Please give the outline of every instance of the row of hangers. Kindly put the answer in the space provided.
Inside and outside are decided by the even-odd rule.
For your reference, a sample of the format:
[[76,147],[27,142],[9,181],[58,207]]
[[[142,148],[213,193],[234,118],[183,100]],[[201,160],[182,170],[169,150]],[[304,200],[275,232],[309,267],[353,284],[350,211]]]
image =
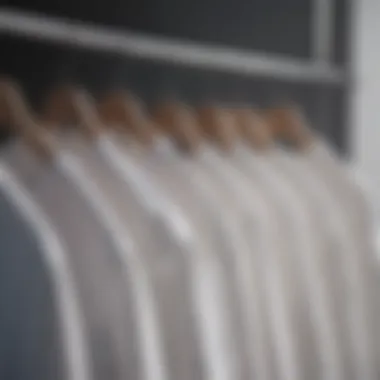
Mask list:
[[312,143],[313,134],[301,112],[293,107],[286,107],[260,110],[249,107],[236,107],[206,106],[194,108],[178,101],[163,101],[149,111],[137,97],[127,92],[119,91],[112,92],[97,102],[84,88],[71,85],[60,86],[51,91],[38,114],[31,109],[19,85],[14,81],[7,78],[0,80],[0,124],[6,126],[21,138],[37,152],[45,156],[51,156],[55,150],[51,132],[58,126],[76,126],[89,139],[95,138],[105,131],[112,129],[135,139],[143,145],[148,146],[158,134],[163,134],[171,138],[182,151],[195,152],[203,140],[212,141],[224,151],[230,151],[238,139],[242,139],[256,149],[264,149],[276,140],[283,140],[291,144],[296,149],[305,149]]

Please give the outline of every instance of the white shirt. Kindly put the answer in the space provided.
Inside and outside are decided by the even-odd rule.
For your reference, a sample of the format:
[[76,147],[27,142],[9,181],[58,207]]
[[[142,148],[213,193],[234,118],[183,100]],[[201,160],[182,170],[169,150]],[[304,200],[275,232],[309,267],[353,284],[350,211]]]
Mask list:
[[[153,224],[157,219],[157,205],[160,199],[154,187],[143,177],[139,176],[139,172],[132,166],[130,171],[138,173],[127,183],[125,173],[114,172],[123,166],[123,162],[118,162],[119,166],[115,169],[113,160],[100,150],[110,142],[104,138],[100,140],[92,147],[79,136],[69,135],[62,137],[63,147],[68,154],[75,159],[81,171],[78,175],[83,182],[83,178],[91,181],[92,188],[87,188],[88,195],[92,204],[108,227],[108,231],[117,245],[124,269],[130,278],[126,286],[126,290],[131,289],[133,296],[135,329],[138,334],[137,348],[140,354],[140,372],[143,379],[170,379],[158,310],[158,301],[154,289],[155,284],[152,276],[151,265],[141,251],[145,246],[141,247],[138,232],[138,227],[144,231],[143,224],[138,224],[136,229],[132,228],[133,213],[126,215],[125,211],[138,204],[137,200],[145,202],[153,215]],[[186,222],[183,221],[180,239],[181,244],[186,246]],[[180,215],[169,214],[169,221],[173,223],[170,217],[174,215],[181,222]],[[154,243],[154,239],[144,239],[148,242]],[[128,346],[126,346],[124,356],[128,354]],[[132,195],[129,186],[134,188]],[[125,371],[129,371],[126,366]]]
[[333,307],[329,289],[325,281],[323,264],[320,259],[323,248],[321,237],[316,228],[309,205],[297,188],[289,180],[282,171],[270,164],[270,151],[260,154],[253,151],[243,146],[238,146],[232,158],[237,167],[248,177],[255,179],[255,186],[260,188],[268,197],[277,210],[277,217],[282,227],[284,253],[288,255],[289,261],[288,269],[298,281],[299,294],[293,307],[297,312],[294,316],[303,328],[299,330],[302,358],[299,365],[304,368],[306,378],[319,372],[321,377],[328,379],[343,379],[344,375],[340,356],[340,349],[336,334],[337,323],[332,312]]
[[276,218],[275,209],[271,206],[266,197],[259,189],[252,187],[250,182],[228,161],[228,155],[225,159],[216,151],[210,148],[203,150],[199,156],[199,161],[208,171],[210,176],[219,183],[221,188],[228,194],[240,216],[245,235],[249,238],[252,250],[253,267],[257,268],[256,277],[256,284],[262,296],[263,304],[261,310],[262,314],[257,317],[256,326],[262,325],[261,332],[256,331],[256,359],[260,365],[260,375],[271,376],[274,370],[272,360],[274,353],[278,373],[286,379],[295,379],[300,378],[298,353],[295,340],[296,334],[296,326],[292,325],[290,303],[291,291],[289,287],[292,280],[287,277],[288,273],[282,269],[286,266],[281,253],[281,239],[280,227]]
[[[325,259],[326,281],[328,281],[329,266],[332,259],[338,271],[330,275],[330,285],[336,297],[341,297],[341,307],[335,309],[346,322],[346,332],[351,340],[351,360],[359,377],[371,379],[374,375],[374,364],[371,357],[371,337],[368,328],[369,307],[365,287],[365,280],[361,274],[356,251],[350,235],[346,220],[339,211],[338,201],[331,196],[331,191],[328,190],[328,183],[320,179],[310,166],[306,164],[301,155],[293,155],[283,149],[277,149],[272,159],[274,164],[289,175],[309,199],[309,203],[314,206],[314,215],[319,221],[319,225],[323,230],[328,242]],[[342,346],[342,353],[344,353],[345,344],[343,339]],[[342,323],[339,319],[337,323]]]
[[[189,265],[195,276],[193,280],[194,296],[192,307],[202,311],[202,317],[198,324],[200,329],[198,335],[201,339],[201,344],[206,370],[206,378],[239,378],[237,372],[233,358],[237,351],[229,349],[232,336],[226,337],[230,328],[225,319],[228,309],[225,305],[226,287],[222,275],[222,269],[219,258],[212,249],[212,244],[209,240],[214,232],[209,230],[214,228],[216,221],[209,223],[203,220],[201,215],[203,210],[199,208],[199,202],[195,192],[188,185],[186,179],[189,178],[191,167],[187,166],[178,166],[177,161],[173,159],[173,153],[168,146],[163,147],[162,141],[144,156],[119,145],[120,150],[147,172],[150,178],[155,180],[158,185],[166,191],[172,202],[176,202],[192,223],[192,227],[197,237],[197,249],[195,246],[190,258]],[[203,276],[207,277],[210,282],[207,290],[205,289]],[[178,162],[181,159],[174,153]],[[199,228],[202,221],[203,227]]]
[[[18,209],[20,213],[33,229],[39,241],[44,260],[49,271],[53,286],[54,297],[56,301],[61,329],[64,360],[67,372],[67,379],[78,380],[88,380],[93,379],[92,366],[87,337],[85,333],[85,323],[79,299],[78,290],[75,284],[65,245],[51,220],[47,217],[32,195],[23,184],[22,174],[12,170],[12,167],[7,165],[3,158],[0,167],[0,187]],[[23,144],[17,142],[3,152],[5,156],[11,151],[21,151],[20,159],[28,157],[30,162],[37,163],[34,156]],[[30,168],[25,170],[32,175]]]

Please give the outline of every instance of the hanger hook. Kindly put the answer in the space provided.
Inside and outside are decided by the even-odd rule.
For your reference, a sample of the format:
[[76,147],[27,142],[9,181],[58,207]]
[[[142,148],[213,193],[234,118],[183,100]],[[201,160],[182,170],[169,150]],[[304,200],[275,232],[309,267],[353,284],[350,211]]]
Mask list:
[[115,91],[106,96],[102,101],[98,103],[98,109],[99,115],[105,125],[113,127],[122,132],[128,132],[140,142],[144,145],[151,145],[155,131],[154,123],[151,121],[144,108],[141,101],[134,95],[128,92],[122,91]]
[[90,94],[83,88],[67,84],[56,88],[49,95],[45,102],[43,113],[45,120],[50,123],[70,124],[73,123],[79,126],[86,135],[91,138],[98,136],[103,129],[104,129],[99,117],[93,100]]
[[32,147],[35,152],[40,156],[47,157],[51,157],[53,153],[53,142],[51,138],[37,122],[25,99],[21,89],[17,83],[8,78],[2,78],[0,81],[0,121],[12,128],[14,133],[20,136],[25,141],[27,145]]

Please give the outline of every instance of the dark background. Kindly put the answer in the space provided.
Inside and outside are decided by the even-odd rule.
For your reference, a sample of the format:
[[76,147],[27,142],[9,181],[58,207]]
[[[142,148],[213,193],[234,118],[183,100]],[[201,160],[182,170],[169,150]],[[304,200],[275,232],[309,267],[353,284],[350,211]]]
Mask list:
[[[14,76],[23,86],[30,101],[37,107],[48,89],[56,82],[72,81],[86,86],[97,96],[112,88],[125,88],[135,92],[149,103],[174,96],[195,104],[205,101],[242,102],[262,106],[268,106],[291,100],[301,105],[317,129],[323,132],[342,152],[346,152],[348,137],[346,107],[349,90],[349,81],[341,84],[330,84],[314,82],[302,83],[274,79],[181,67],[165,63],[160,63],[123,57],[113,54],[102,54],[23,39],[19,37],[0,36],[1,49],[0,72]],[[128,30],[155,36],[161,36],[200,43],[207,43],[216,46],[237,48],[246,51],[252,51],[302,59],[307,61],[312,59],[311,40],[313,6],[311,0],[111,0],[100,2],[85,0],[48,1],[43,0],[2,1],[1,5],[14,9],[25,10],[87,22],[123,30]],[[350,63],[348,58],[350,6],[349,0],[335,0],[334,10],[333,63],[346,71],[349,79]]]

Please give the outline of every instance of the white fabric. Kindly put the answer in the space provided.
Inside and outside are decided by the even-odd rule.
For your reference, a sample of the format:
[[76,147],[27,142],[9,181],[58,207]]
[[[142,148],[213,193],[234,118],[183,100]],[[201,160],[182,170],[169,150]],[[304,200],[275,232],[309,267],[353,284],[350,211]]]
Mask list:
[[[311,167],[304,162],[301,156],[293,156],[284,150],[278,149],[276,158],[272,161],[293,179],[309,198],[309,204],[315,207],[314,215],[318,216],[320,227],[324,228],[325,235],[329,241],[325,265],[330,265],[332,259],[341,265],[335,265],[337,271],[332,274],[333,278],[330,281],[330,285],[334,290],[334,281],[338,281],[336,285],[349,292],[349,294],[336,294],[336,297],[341,297],[339,311],[346,310],[338,317],[338,324],[344,321],[347,335],[351,340],[351,356],[345,363],[353,362],[357,377],[371,379],[375,376],[374,362],[372,357],[373,351],[372,338],[369,333],[368,316],[369,306],[367,298],[366,283],[357,257],[358,253],[354,241],[351,237],[346,218],[341,213],[339,209],[339,199],[333,197],[326,184]],[[344,355],[344,341],[341,347]],[[318,211],[323,210],[323,214],[318,215]],[[343,282],[343,287],[339,284],[339,280]],[[340,275],[342,280],[338,279]]]
[[[250,181],[243,177],[238,170],[232,166],[228,160],[228,156],[224,159],[219,153],[211,148],[205,148],[200,152],[199,161],[208,171],[210,176],[220,184],[220,188],[225,190],[239,213],[242,221],[242,228],[252,247],[253,262],[256,267],[257,285],[262,295],[261,313],[260,320],[257,324],[263,326],[257,337],[249,337],[256,340],[256,360],[260,361],[260,370],[272,377],[273,373],[277,369],[277,375],[285,379],[300,379],[299,366],[299,353],[296,346],[295,338],[296,334],[294,325],[292,326],[290,305],[292,294],[290,289],[291,279],[287,276],[289,272],[283,269],[288,265],[284,262],[281,252],[281,240],[280,227],[277,220],[275,209],[271,206],[266,197],[258,188],[252,187]],[[274,368],[273,355],[276,361],[276,369]]]
[[35,232],[41,246],[41,252],[43,253],[47,266],[50,270],[51,279],[54,286],[55,298],[62,328],[63,352],[67,368],[67,380],[90,380],[93,378],[91,373],[90,356],[87,348],[86,339],[84,335],[84,323],[83,318],[78,301],[77,289],[75,289],[73,278],[63,243],[60,239],[52,224],[46,217],[37,204],[27,191],[25,191],[9,168],[2,163],[0,165],[0,185],[2,189],[8,196]]
[[[234,378],[244,378],[248,376],[247,368],[249,358],[242,337],[244,333],[240,327],[242,323],[241,318],[239,298],[242,294],[237,295],[241,282],[230,269],[235,267],[236,255],[235,236],[232,235],[233,230],[230,225],[228,215],[223,214],[223,203],[219,198],[217,189],[213,184],[192,161],[192,157],[183,157],[175,151],[173,147],[161,140],[156,147],[153,155],[149,155],[149,159],[144,161],[152,176],[156,177],[174,198],[180,201],[187,213],[193,220],[198,234],[205,245],[207,253],[211,257],[221,276],[220,284],[222,292],[226,299],[222,301],[222,314],[227,316],[227,320],[222,323],[227,325],[222,329],[227,333],[224,344],[228,350],[224,354],[231,363]],[[235,274],[240,277],[240,273]],[[244,302],[245,298],[240,300]]]
[[[260,270],[254,260],[249,243],[242,230],[242,224],[234,207],[229,206],[230,198],[223,193],[218,182],[213,181],[208,171],[199,161],[197,153],[193,155],[181,154],[175,151],[174,147],[162,137],[155,145],[156,155],[149,155],[152,167],[157,160],[168,171],[166,176],[154,167],[152,168],[153,174],[161,176],[163,181],[167,181],[170,176],[176,177],[173,172],[177,172],[177,179],[174,183],[177,192],[182,192],[181,196],[192,198],[195,203],[190,209],[199,208],[198,213],[206,225],[200,229],[208,230],[209,234],[214,235],[214,246],[223,265],[225,273],[225,281],[229,284],[226,288],[234,288],[230,293],[230,310],[226,311],[234,321],[233,332],[235,336],[236,358],[239,377],[245,379],[254,374],[260,373],[263,378],[268,378],[260,358],[260,351],[257,347],[258,338],[263,332],[263,327],[260,323],[260,311],[262,299],[257,291],[257,274]],[[199,229],[202,222],[196,223]],[[144,163],[141,156],[140,163]],[[250,338],[246,336],[248,331]],[[154,159],[157,155],[158,159]]]
[[[86,196],[111,237],[115,242],[119,256],[126,278],[130,277],[132,281],[127,281],[125,286],[132,289],[135,313],[136,330],[139,334],[138,341],[141,358],[141,373],[144,380],[169,379],[163,356],[162,345],[158,323],[155,302],[146,265],[138,251],[138,248],[123,220],[111,201],[112,195],[106,193],[103,187],[107,182],[101,183],[102,177],[102,171],[96,168],[93,163],[86,159],[86,143],[78,136],[67,136],[62,136],[62,148],[64,153],[62,165],[72,180],[76,182]],[[128,346],[124,346],[125,356],[128,352]],[[128,368],[125,368],[124,376],[128,375]],[[148,195],[149,200],[153,198]]]
[[347,173],[343,165],[323,141],[316,142],[308,151],[297,153],[275,147],[259,154],[241,144],[228,154],[206,144],[193,154],[181,153],[164,138],[157,139],[154,146],[145,150],[110,133],[90,142],[72,132],[59,135],[60,146],[54,159],[45,164],[18,142],[3,151],[0,167],[0,185],[22,214],[35,228],[55,285],[57,304],[61,311],[65,356],[69,380],[93,380],[107,378],[118,380],[244,380],[251,379],[318,380],[376,380],[380,375],[380,366],[376,363],[380,352],[380,336],[376,318],[380,307],[377,291],[379,276],[373,244],[373,218],[362,191]]
[[[197,322],[198,334],[201,341],[200,349],[203,354],[204,364],[206,369],[205,378],[214,379],[230,379],[237,378],[233,362],[234,351],[228,350],[228,338],[224,337],[228,328],[224,319],[227,310],[224,306],[223,280],[221,279],[220,266],[210,247],[202,236],[202,231],[198,229],[197,220],[194,214],[196,208],[189,208],[189,202],[193,195],[182,190],[178,192],[177,186],[181,186],[181,172],[175,171],[175,165],[165,173],[165,166],[168,162],[162,149],[151,152],[145,156],[134,154],[114,142],[111,153],[115,155],[115,151],[125,156],[122,160],[131,160],[149,175],[161,189],[163,189],[170,198],[172,203],[175,202],[176,206],[181,208],[190,222],[193,236],[190,256],[186,254],[191,275],[193,294],[192,308],[196,311],[195,315]],[[189,368],[182,374],[182,378],[189,375],[193,372]],[[167,214],[168,210],[162,209],[162,214]],[[169,184],[172,180],[173,187]]]
[[[332,314],[332,302],[325,279],[324,269],[320,260],[323,253],[322,239],[314,223],[309,205],[300,192],[288,179],[282,171],[270,164],[270,152],[264,155],[253,152],[240,145],[231,159],[244,174],[254,179],[256,187],[260,187],[276,208],[279,221],[283,235],[283,249],[289,260],[290,265],[288,269],[293,275],[296,281],[295,290],[299,293],[293,306],[293,311],[306,310],[298,318],[296,323],[304,327],[299,329],[298,336],[301,346],[302,358],[300,364],[304,369],[304,376],[312,373],[325,379],[344,379],[342,364],[339,357],[340,349],[336,335],[337,323]],[[297,314],[293,317],[297,318]]]
[[[86,343],[91,351],[94,378],[111,377],[115,379],[123,377],[123,364],[129,373],[133,373],[134,361],[130,351],[126,359],[123,345],[130,347],[131,334],[124,325],[131,308],[125,300],[130,288],[127,273],[123,273],[124,266],[119,264],[120,256],[112,234],[107,236],[109,226],[103,222],[103,217],[97,210],[98,204],[94,201],[92,181],[86,177],[86,173],[81,172],[76,160],[62,152],[58,152],[53,161],[44,163],[35,159],[28,149],[20,147],[8,150],[3,159],[16,171],[22,174],[20,180],[36,200],[59,232],[65,243],[67,255],[73,271],[73,283],[77,286],[82,312],[85,318]],[[33,181],[29,181],[25,173],[33,173]]]

